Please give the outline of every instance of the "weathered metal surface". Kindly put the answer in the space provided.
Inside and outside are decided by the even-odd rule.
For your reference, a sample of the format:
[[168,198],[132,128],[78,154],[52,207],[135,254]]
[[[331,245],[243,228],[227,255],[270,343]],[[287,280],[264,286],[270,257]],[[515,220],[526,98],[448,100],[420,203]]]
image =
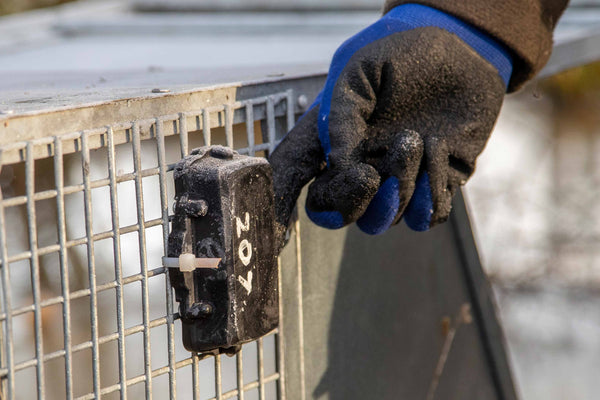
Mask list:
[[332,232],[315,227],[302,212],[296,231],[282,257],[282,279],[289,292],[300,291],[298,297],[289,295],[284,298],[284,325],[289,331],[286,337],[286,375],[289,399],[317,398],[324,399],[517,399],[503,346],[504,339],[496,318],[491,291],[478,260],[462,198],[458,196],[454,204],[455,209],[449,222],[425,234],[417,234],[402,226],[397,227],[382,236],[370,237],[353,228]]
[[[155,133],[151,128],[156,121],[157,116],[170,120],[185,121],[192,131],[223,127],[228,123],[237,124],[246,121],[245,106],[252,105],[254,118],[258,120],[267,118],[269,101],[273,103],[273,117],[287,116],[303,112],[303,108],[294,106],[290,110],[287,104],[295,104],[295,96],[304,95],[311,98],[316,95],[325,78],[320,75],[286,81],[272,77],[259,82],[242,85],[237,83],[185,92],[128,99],[64,109],[53,112],[34,113],[18,116],[5,121],[0,118],[0,143],[3,147],[3,163],[14,163],[24,160],[24,147],[27,141],[35,141],[34,158],[42,158],[51,156],[51,149],[48,145],[55,135],[72,135],[74,140],[65,144],[64,152],[68,154],[78,150],[77,138],[82,128],[97,133],[106,131],[106,126],[113,126],[115,145],[130,142],[130,136],[127,130],[131,128],[133,120],[139,121],[144,137],[151,138]],[[169,136],[179,134],[174,124],[165,124],[163,134]],[[91,148],[105,147],[105,143],[97,136],[90,141]]]

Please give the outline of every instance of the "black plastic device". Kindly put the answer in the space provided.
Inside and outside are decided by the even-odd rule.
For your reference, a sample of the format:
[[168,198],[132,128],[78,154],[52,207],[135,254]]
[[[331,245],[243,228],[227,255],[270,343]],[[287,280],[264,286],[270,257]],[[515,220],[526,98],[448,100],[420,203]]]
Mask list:
[[185,348],[196,353],[236,353],[242,344],[262,337],[277,327],[279,318],[277,257],[274,240],[274,211],[271,167],[265,159],[243,156],[228,148],[220,146],[210,146],[196,149],[176,165],[174,173],[176,195],[167,255],[164,259],[179,306]]

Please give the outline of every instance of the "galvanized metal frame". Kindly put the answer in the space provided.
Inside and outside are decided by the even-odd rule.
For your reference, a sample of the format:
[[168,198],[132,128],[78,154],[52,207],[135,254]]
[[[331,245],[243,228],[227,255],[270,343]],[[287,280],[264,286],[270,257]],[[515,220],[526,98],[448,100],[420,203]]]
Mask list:
[[[115,121],[103,127],[81,126],[77,132],[56,134],[51,131],[39,132],[28,140],[13,142],[0,146],[0,165],[26,162],[26,195],[0,199],[0,258],[2,273],[2,313],[0,319],[5,337],[2,351],[4,358],[0,372],[0,378],[5,382],[6,398],[14,399],[19,389],[15,385],[15,372],[35,367],[37,379],[37,398],[45,398],[45,364],[58,358],[65,359],[65,381],[67,398],[90,399],[117,392],[122,400],[127,398],[127,387],[143,382],[147,399],[152,397],[153,378],[168,373],[170,398],[176,398],[176,370],[190,366],[193,374],[194,399],[200,398],[199,356],[194,354],[181,362],[175,359],[174,322],[180,317],[174,310],[172,290],[164,267],[147,265],[145,230],[161,224],[163,242],[166,247],[169,228],[169,200],[167,190],[167,174],[174,166],[166,164],[165,137],[178,134],[182,157],[190,152],[188,122],[195,121],[194,135],[201,135],[205,144],[211,144],[211,128],[225,128],[226,145],[234,147],[233,124],[246,123],[248,146],[237,150],[243,155],[272,150],[277,141],[276,118],[284,118],[288,130],[294,124],[296,113],[303,111],[297,107],[293,84],[286,83],[287,90],[272,93],[264,84],[233,89],[238,99],[222,104],[219,99],[195,110],[182,109],[177,113],[129,121]],[[256,342],[258,378],[255,382],[244,383],[242,352],[236,356],[237,388],[224,393],[221,381],[222,368],[220,356],[215,357],[215,399],[244,398],[244,392],[258,387],[260,400],[266,398],[265,385],[276,380],[281,399],[285,397],[285,381],[283,375],[283,331],[276,330],[277,372],[266,377],[264,367],[264,348],[262,339]],[[27,206],[27,221],[29,233],[29,250],[9,257],[6,242],[5,209],[23,205]],[[33,304],[15,309],[11,302],[11,278],[9,264],[29,259],[33,286]],[[13,317],[32,313],[35,321],[35,358],[15,363]],[[56,198],[58,244],[38,247],[35,202]],[[41,313],[44,307],[62,305],[64,341],[62,350],[44,353]],[[62,287],[60,296],[42,300],[39,284],[39,256],[58,252]],[[90,298],[91,340],[74,345],[71,335],[71,301],[81,298]],[[79,245],[86,245],[89,288],[72,292],[69,287],[68,249]],[[93,383],[91,392],[77,397],[73,390],[73,355],[89,348],[92,352]],[[84,202],[85,237],[68,240],[66,225],[65,195],[83,192]],[[117,330],[111,334],[102,336],[98,331],[97,294],[115,289],[117,312]],[[119,383],[105,387],[100,380],[99,346],[114,341],[118,343]],[[114,280],[104,284],[96,284],[95,241],[113,239],[114,265]],[[109,187],[112,230],[104,232],[93,232],[93,218],[92,189]],[[124,323],[124,287],[135,282],[141,282],[143,323],[126,329]],[[144,374],[133,377],[127,377],[125,337],[142,332],[144,339]],[[120,226],[117,187],[120,183],[133,181],[138,223],[125,227]],[[141,273],[131,276],[123,276],[120,236],[137,231]],[[142,178],[158,175],[160,186],[161,218],[145,221]],[[148,279],[165,274],[166,314],[161,318],[150,320]],[[150,335],[151,328],[167,325],[168,366],[152,369]],[[55,189],[35,192],[35,160],[53,157]],[[83,181],[79,184],[65,187],[64,155],[74,152],[80,152]],[[97,180],[90,179],[90,150],[107,147],[108,178]],[[134,167],[133,173],[119,174],[116,170],[116,145],[132,143]],[[141,143],[145,140],[156,140],[158,164],[155,168],[143,169]],[[264,121],[266,142],[255,138],[254,121]]]
[[494,382],[501,399],[518,400],[510,365],[506,353],[506,344],[502,329],[498,320],[495,300],[491,286],[483,270],[471,228],[468,212],[461,191],[458,201],[453,202],[453,211],[448,221],[454,233],[461,255],[464,274],[469,294],[472,299],[471,303],[476,319],[480,321],[479,328],[480,336],[484,346]]

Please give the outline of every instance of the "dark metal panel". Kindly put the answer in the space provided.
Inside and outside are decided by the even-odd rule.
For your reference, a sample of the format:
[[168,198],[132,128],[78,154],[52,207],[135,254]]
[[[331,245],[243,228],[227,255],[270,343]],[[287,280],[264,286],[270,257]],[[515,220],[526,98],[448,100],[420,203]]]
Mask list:
[[[332,232],[315,227],[300,213],[301,262],[303,283],[303,331],[306,398],[343,399],[516,399],[503,349],[502,334],[489,300],[489,287],[482,272],[472,240],[468,242],[463,236],[471,232],[462,201],[459,197],[452,221],[424,234],[414,233],[402,225],[381,236],[371,238],[353,228]],[[296,355],[286,353],[286,364],[297,365]],[[288,399],[302,398],[298,393],[288,390]],[[295,378],[286,368],[288,383]]]
[[491,286],[482,268],[472,232],[466,205],[461,195],[453,204],[453,212],[450,217],[449,224],[452,228],[457,245],[461,252],[464,275],[469,288],[469,294],[472,298],[473,310],[476,315],[481,337],[486,350],[490,367],[498,390],[501,394],[503,399],[517,399],[511,372],[505,349],[506,343],[504,335],[499,319]]
[[304,387],[304,373],[303,354],[304,350],[302,342],[303,334],[302,300],[299,290],[299,273],[300,269],[297,235],[293,232],[290,241],[280,255],[280,277],[283,296],[280,301],[280,328],[284,334],[284,353],[285,365],[283,366],[286,385],[286,397],[279,398],[291,400],[303,399]]

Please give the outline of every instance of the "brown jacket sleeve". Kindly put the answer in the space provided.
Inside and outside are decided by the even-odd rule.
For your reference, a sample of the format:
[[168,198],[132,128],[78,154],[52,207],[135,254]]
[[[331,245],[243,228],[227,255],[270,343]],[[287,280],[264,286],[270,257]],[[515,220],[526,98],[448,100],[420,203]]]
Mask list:
[[540,71],[549,59],[553,45],[552,34],[557,22],[567,5],[569,0],[386,0],[385,12],[399,5],[409,3],[417,3],[441,10],[475,26],[502,42],[512,51],[515,58],[514,70],[509,87],[509,91],[514,91]]

